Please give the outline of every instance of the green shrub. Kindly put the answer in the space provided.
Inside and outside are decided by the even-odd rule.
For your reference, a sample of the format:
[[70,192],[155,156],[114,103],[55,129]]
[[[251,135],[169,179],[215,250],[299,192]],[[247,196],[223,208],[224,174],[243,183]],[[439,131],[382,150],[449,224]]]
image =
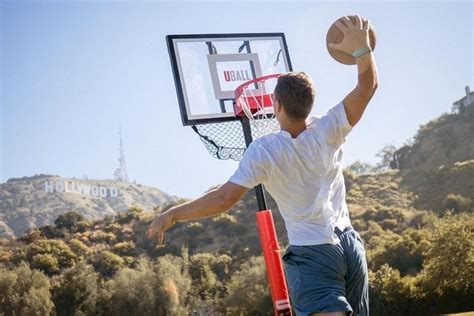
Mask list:
[[265,265],[263,257],[251,257],[247,262],[243,263],[238,271],[233,276],[227,287],[228,294],[224,302],[228,313],[231,315],[264,315],[271,314],[273,307],[271,296],[268,290],[266,275]]
[[122,242],[118,243],[113,246],[113,251],[117,254],[121,256],[132,256],[136,254],[136,250],[135,245],[134,243],[130,241],[131,242]]
[[95,268],[101,275],[106,276],[111,276],[117,271],[123,267],[125,262],[121,257],[111,252],[106,250],[107,251],[102,251],[96,255],[96,259],[94,263]]
[[443,201],[443,207],[456,213],[458,213],[464,211],[466,212],[471,210],[472,205],[472,201],[471,198],[462,196],[463,195],[449,193]]
[[419,315],[411,309],[414,308],[408,303],[410,299],[410,286],[413,282],[411,278],[401,278],[398,270],[392,268],[388,265],[384,263],[375,273],[369,270],[369,287],[370,309],[371,314],[378,315]]
[[65,229],[71,233],[77,231],[77,226],[78,222],[83,221],[84,217],[80,214],[74,211],[70,211],[59,215],[55,221],[55,224],[57,228],[61,229]]
[[36,268],[40,269],[49,274],[53,274],[59,272],[61,269],[70,267],[78,260],[76,255],[63,240],[51,239],[53,240],[38,240],[27,246],[26,251],[26,259]]
[[59,278],[59,282],[53,289],[56,312],[58,316],[81,315],[91,315],[96,314],[96,304],[98,297],[98,274],[94,271],[93,267],[82,261],[72,267],[64,271]]
[[90,234],[89,239],[92,242],[101,243],[105,243],[110,244],[114,241],[116,240],[116,236],[113,233],[109,232],[108,233],[101,230],[95,230]]
[[81,241],[77,239],[72,239],[68,242],[71,249],[77,256],[81,256],[84,257],[88,255],[91,251],[91,249]]
[[184,315],[188,313],[185,307],[185,300],[188,294],[190,283],[189,277],[183,269],[182,261],[176,257],[168,256],[158,258],[157,264],[153,265],[146,257],[139,258],[136,269],[124,268],[117,272],[115,276],[107,283],[106,288],[109,293],[106,304],[106,308],[109,314],[116,315],[141,315],[145,316],[150,315]]
[[47,253],[48,254],[37,254],[32,257],[31,263],[31,267],[37,269],[41,270],[50,275],[53,274],[60,272],[58,259],[51,254]]
[[0,315],[53,315],[54,304],[51,299],[50,288],[50,283],[48,279],[42,272],[30,269],[28,265],[23,262],[17,267],[10,271],[0,268]]

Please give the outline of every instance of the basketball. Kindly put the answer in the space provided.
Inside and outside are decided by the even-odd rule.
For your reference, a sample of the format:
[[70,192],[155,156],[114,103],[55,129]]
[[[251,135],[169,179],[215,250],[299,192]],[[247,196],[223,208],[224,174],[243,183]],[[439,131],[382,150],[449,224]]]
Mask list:
[[[337,21],[341,21],[344,25],[345,23],[341,17],[336,21],[331,25],[327,33],[326,42],[326,46],[329,53],[335,60],[343,64],[352,65],[356,64],[355,58],[351,55],[342,51],[333,49],[329,47],[329,43],[340,43],[343,39],[344,35],[343,34],[336,25]],[[374,28],[371,24],[369,31],[370,48],[374,51],[376,44],[376,33]],[[356,23],[356,16],[348,16],[352,23]],[[366,23],[367,19],[362,18],[363,23]]]

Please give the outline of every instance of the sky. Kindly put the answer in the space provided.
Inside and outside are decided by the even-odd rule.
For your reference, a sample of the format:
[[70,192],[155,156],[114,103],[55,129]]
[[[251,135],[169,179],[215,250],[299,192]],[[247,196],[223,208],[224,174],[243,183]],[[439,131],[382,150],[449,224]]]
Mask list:
[[182,126],[165,38],[167,34],[285,32],[293,69],[308,73],[316,84],[317,93],[313,114],[321,115],[344,98],[356,85],[357,67],[339,64],[330,57],[325,47],[326,32],[332,22],[343,15],[358,14],[369,19],[377,31],[377,45],[375,52],[379,78],[379,87],[364,116],[348,137],[345,147],[345,166],[359,160],[371,163],[378,162],[377,152],[388,143],[399,147],[416,134],[421,125],[451,109],[452,103],[464,96],[466,84],[474,90],[473,45],[473,1],[254,1],[219,2],[175,1],[0,1],[0,184],[10,178],[46,173],[69,177],[101,179],[111,178],[118,165],[118,128],[122,128],[125,157],[130,178],[138,183],[155,187],[174,195],[191,198],[200,195],[212,186],[226,182],[238,166],[238,162],[212,158],[191,128]]

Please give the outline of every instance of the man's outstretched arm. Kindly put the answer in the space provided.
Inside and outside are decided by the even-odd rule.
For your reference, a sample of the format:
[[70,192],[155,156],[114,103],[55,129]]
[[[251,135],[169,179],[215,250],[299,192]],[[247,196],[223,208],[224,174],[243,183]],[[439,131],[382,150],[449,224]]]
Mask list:
[[366,107],[374,94],[378,85],[377,70],[374,55],[369,48],[369,34],[370,22],[357,16],[356,24],[352,23],[348,17],[344,19],[345,25],[337,21],[338,28],[343,32],[344,36],[343,41],[339,44],[330,44],[331,47],[352,54],[357,51],[361,52],[368,51],[356,60],[358,71],[358,82],[356,87],[344,98],[343,102],[348,120],[351,126],[355,126],[362,116]]
[[177,222],[198,219],[217,215],[229,209],[247,193],[249,189],[231,182],[229,182],[216,189],[210,191],[201,197],[196,199],[173,207],[169,209],[155,218],[150,225],[147,231],[147,238],[157,237],[159,245],[163,244],[163,233],[166,230]]

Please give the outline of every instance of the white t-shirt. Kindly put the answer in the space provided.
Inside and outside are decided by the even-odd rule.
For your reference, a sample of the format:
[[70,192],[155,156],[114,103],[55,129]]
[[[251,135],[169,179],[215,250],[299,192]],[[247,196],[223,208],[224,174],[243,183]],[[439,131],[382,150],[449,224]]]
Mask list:
[[323,116],[309,118],[307,128],[295,139],[288,132],[282,130],[277,133],[266,135],[255,140],[246,150],[237,170],[229,181],[248,188],[252,188],[261,183],[275,200],[285,222],[290,245],[315,245],[329,243],[338,243],[340,239],[333,233],[336,225],[342,230],[350,224],[348,210],[345,200],[345,186],[342,172],[343,144],[346,137],[352,128],[347,119],[343,103],[342,102],[332,108]]

